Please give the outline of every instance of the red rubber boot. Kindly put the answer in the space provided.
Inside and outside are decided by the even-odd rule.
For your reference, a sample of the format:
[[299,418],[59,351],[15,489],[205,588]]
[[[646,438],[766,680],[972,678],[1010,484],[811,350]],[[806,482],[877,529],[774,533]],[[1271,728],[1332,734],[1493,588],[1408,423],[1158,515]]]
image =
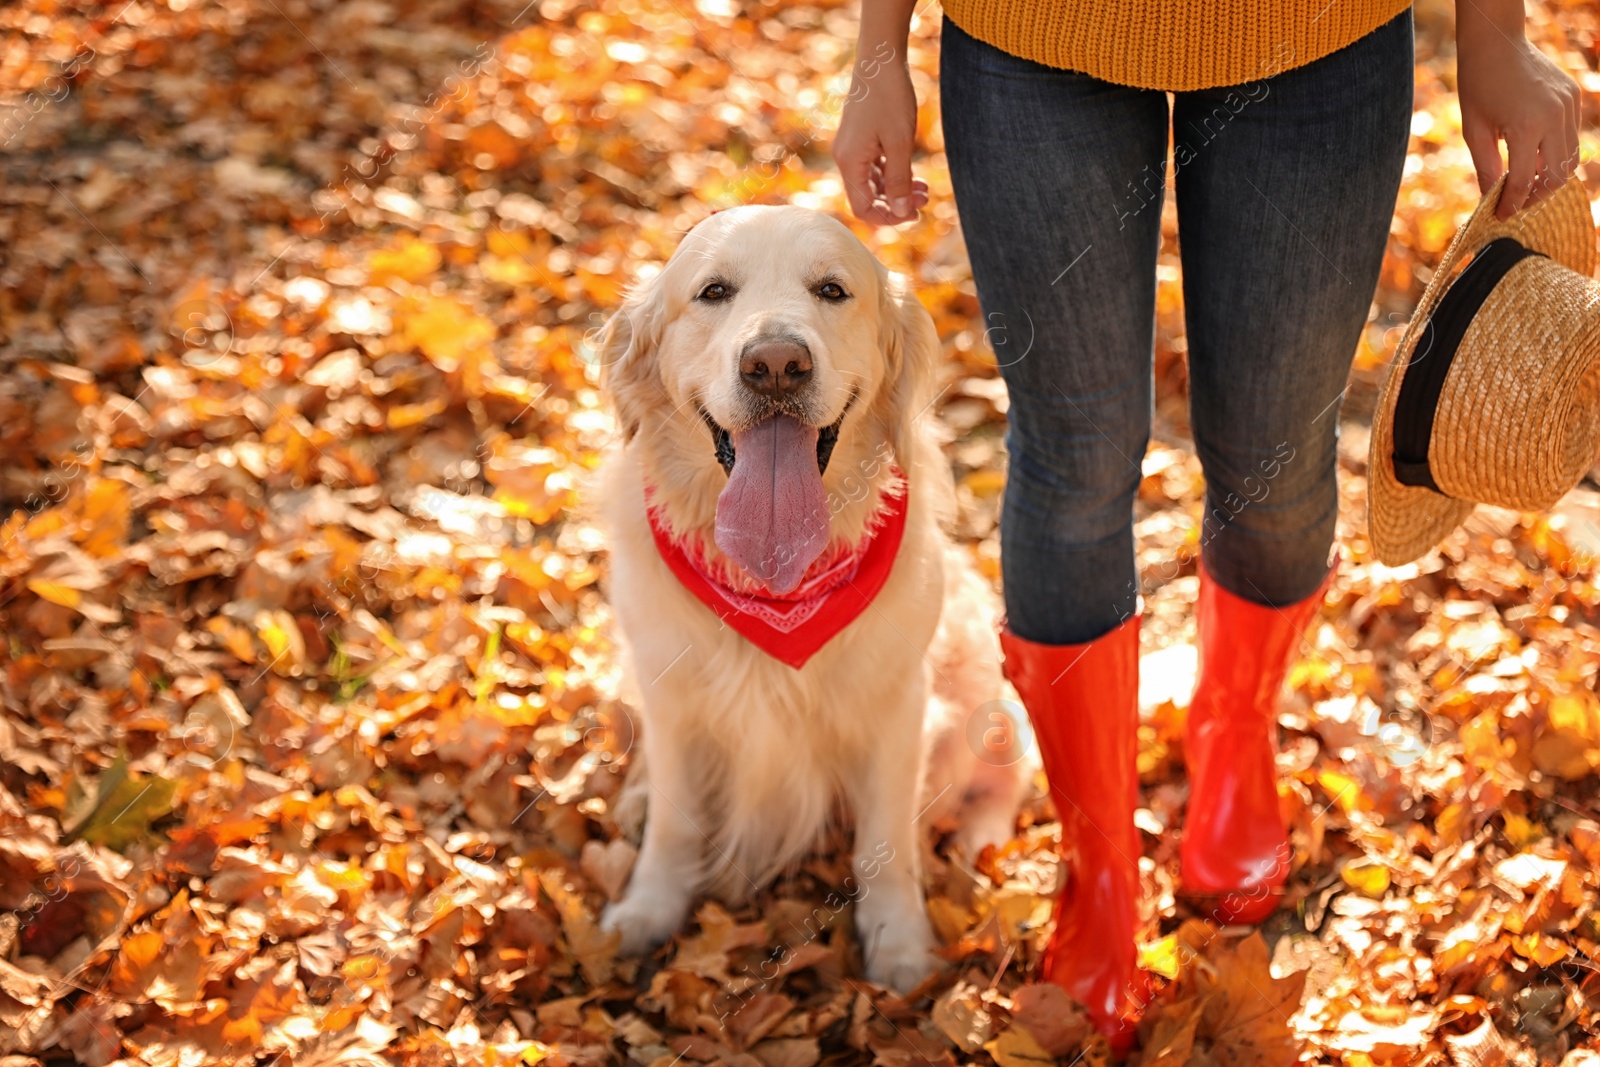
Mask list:
[[1196,614],[1200,653],[1199,677],[1188,713],[1184,748],[1191,789],[1180,850],[1182,884],[1186,894],[1216,898],[1208,916],[1224,923],[1258,923],[1277,910],[1293,854],[1281,814],[1276,783],[1277,711],[1282,686],[1305,629],[1322,606],[1327,580],[1316,593],[1295,604],[1277,609],[1247,601],[1225,590],[1202,567]]
[[1133,821],[1137,794],[1136,752],[1139,622],[1137,615],[1095,641],[1074,645],[1042,645],[1002,632],[1005,671],[1029,712],[1063,830],[1063,861],[1067,868],[1066,885],[1055,909],[1055,927],[1043,959],[1043,974],[1083,1005],[1119,1056],[1132,1047],[1139,1013],[1147,999],[1147,982],[1137,963],[1136,930],[1138,920],[1140,839]]

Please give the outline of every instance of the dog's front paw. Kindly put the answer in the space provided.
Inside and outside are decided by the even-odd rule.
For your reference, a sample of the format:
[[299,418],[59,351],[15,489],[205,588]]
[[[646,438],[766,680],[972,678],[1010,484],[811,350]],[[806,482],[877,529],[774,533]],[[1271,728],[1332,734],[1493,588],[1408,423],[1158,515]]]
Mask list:
[[663,943],[682,927],[687,917],[689,900],[686,896],[670,892],[660,893],[631,888],[621,900],[606,907],[602,913],[601,926],[604,931],[621,933],[620,955],[628,956],[642,955]]
[[940,966],[933,953],[934,941],[931,929],[924,915],[919,912],[915,917],[897,919],[872,930],[862,930],[861,934],[867,947],[865,967],[867,980],[901,994],[907,993],[919,985]]

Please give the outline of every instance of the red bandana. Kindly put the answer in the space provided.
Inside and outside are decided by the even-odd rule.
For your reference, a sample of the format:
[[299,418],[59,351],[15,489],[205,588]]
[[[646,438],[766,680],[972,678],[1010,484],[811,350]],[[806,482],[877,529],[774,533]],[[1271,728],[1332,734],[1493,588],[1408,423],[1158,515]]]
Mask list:
[[882,495],[884,505],[870,522],[867,532],[857,545],[833,545],[814,561],[797,587],[786,594],[774,594],[740,568],[722,559],[715,564],[706,559],[701,538],[674,539],[661,522],[657,508],[648,508],[650,525],[659,553],[683,586],[741,635],[775,658],[797,669],[868,607],[884,585],[893,566],[904,531],[907,495],[903,485]]

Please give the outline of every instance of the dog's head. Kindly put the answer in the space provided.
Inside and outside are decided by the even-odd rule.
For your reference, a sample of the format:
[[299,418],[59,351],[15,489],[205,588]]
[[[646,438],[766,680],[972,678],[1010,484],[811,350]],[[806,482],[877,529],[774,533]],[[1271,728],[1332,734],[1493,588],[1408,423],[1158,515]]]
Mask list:
[[833,537],[858,537],[893,460],[910,475],[915,469],[924,392],[939,345],[931,319],[904,281],[888,272],[844,225],[818,212],[796,207],[749,206],[720,212],[696,225],[656,276],[632,291],[601,333],[602,379],[630,447],[638,449],[648,479],[675,526],[704,526],[715,516],[715,543],[733,560],[776,591],[789,589]]

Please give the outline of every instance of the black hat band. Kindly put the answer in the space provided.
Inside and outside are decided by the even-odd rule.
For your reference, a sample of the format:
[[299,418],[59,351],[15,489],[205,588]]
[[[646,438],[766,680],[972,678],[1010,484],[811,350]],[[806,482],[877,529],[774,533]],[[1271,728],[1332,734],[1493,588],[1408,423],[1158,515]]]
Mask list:
[[1490,293],[1515,265],[1527,257],[1544,255],[1526,248],[1511,237],[1503,237],[1484,245],[1453,282],[1429,318],[1408,361],[1400,386],[1392,426],[1393,446],[1392,459],[1396,480],[1406,486],[1424,487],[1445,495],[1434,480],[1429,461],[1429,450],[1437,407],[1449,370],[1468,327]]

